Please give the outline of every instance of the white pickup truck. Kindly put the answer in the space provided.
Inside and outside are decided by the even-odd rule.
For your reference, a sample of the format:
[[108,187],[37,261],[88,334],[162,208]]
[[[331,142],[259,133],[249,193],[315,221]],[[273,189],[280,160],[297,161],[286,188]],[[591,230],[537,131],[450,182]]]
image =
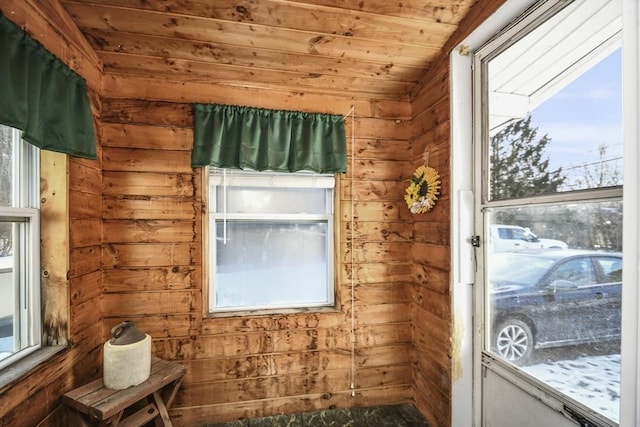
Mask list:
[[491,252],[502,252],[519,250],[524,249],[567,249],[568,245],[564,241],[542,238],[538,238],[530,229],[518,226],[512,225],[493,224],[490,227],[489,243]]

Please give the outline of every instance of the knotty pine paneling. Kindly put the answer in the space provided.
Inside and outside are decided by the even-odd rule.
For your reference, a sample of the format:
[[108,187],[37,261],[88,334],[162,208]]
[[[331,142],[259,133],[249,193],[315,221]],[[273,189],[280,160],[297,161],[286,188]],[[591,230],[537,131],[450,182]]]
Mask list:
[[355,284],[376,284],[382,281],[392,283],[410,283],[412,280],[410,263],[375,263],[362,263],[353,269],[347,266],[341,269],[342,279],[343,283],[349,283],[353,279]]
[[39,42],[50,52],[60,59],[72,69],[86,80],[88,86],[93,90],[98,91],[101,85],[102,64],[95,52],[58,2],[39,2],[31,0],[0,0],[0,7],[5,15]]
[[[412,231],[402,197],[405,188],[397,183],[404,178],[412,152],[408,146],[410,127],[406,105],[377,101],[366,109],[378,112],[393,111],[392,117],[355,115],[355,140],[349,140],[354,123],[350,116],[346,120],[349,151],[348,172],[340,177],[337,192],[341,201],[335,211],[339,219],[337,290],[341,304],[336,311],[203,318],[203,278],[202,191],[198,175],[190,168],[192,111],[189,104],[164,99],[151,86],[138,88],[139,97],[103,99],[102,211],[103,215],[103,310],[105,330],[127,317],[152,335],[154,355],[186,364],[189,372],[172,410],[178,425],[195,425],[205,417],[210,422],[276,414],[281,406],[291,412],[308,411],[308,396],[350,396],[351,356],[351,315],[355,322],[354,362],[356,367],[356,397],[339,399],[339,405],[374,404],[387,390],[404,390],[399,394],[391,391],[385,403],[409,402],[413,373],[411,310],[413,302],[410,261]],[[304,97],[281,97],[255,90],[261,107],[315,111]],[[313,405],[323,409],[335,404],[333,398],[320,399]],[[224,101],[236,91],[221,87],[217,95]],[[337,97],[333,113],[343,113],[344,100]],[[355,216],[351,223],[351,205]],[[356,306],[351,310],[351,296]]]
[[103,284],[104,288],[116,292],[135,292],[165,290],[174,290],[194,288],[200,286],[199,273],[194,267],[184,267],[173,266],[169,267],[158,267],[154,268],[144,267],[128,268],[108,269],[103,272]]
[[179,407],[171,411],[171,418],[175,425],[203,425],[209,423],[212,418],[219,421],[256,418],[260,417],[265,413],[273,413],[282,414],[306,412],[329,408],[384,405],[406,402],[412,399],[412,387],[408,385],[363,389],[353,398],[350,390],[331,393],[327,392],[320,394],[308,394],[295,397],[287,397],[258,400],[247,405],[244,401],[194,407]]
[[185,243],[194,242],[194,236],[196,236],[196,222],[169,220],[105,220],[103,223],[104,236],[103,243],[116,243],[120,241],[123,234],[130,235],[132,243]]
[[[247,99],[252,99],[251,105],[255,107],[348,115],[347,126],[350,120],[352,108],[356,117],[376,117],[394,120],[412,120],[411,104],[405,101],[382,98],[372,99],[362,99],[350,97],[338,97],[329,94],[307,93],[299,91],[288,91],[276,88],[262,89],[251,87],[225,86],[223,91],[216,85],[204,85],[195,83],[156,79],[131,75],[117,75],[106,73],[103,77],[103,96],[112,102],[129,100],[142,97],[147,100],[182,103],[189,102],[213,103],[233,105],[245,105]],[[352,134],[350,128],[346,135],[350,138]],[[359,136],[359,132],[355,132],[356,140]],[[139,94],[144,87],[144,95]],[[358,144],[358,149],[364,149]]]
[[[217,22],[224,21],[247,22],[256,25],[340,35],[370,39],[395,40],[422,46],[438,46],[446,41],[452,28],[455,28],[454,14],[459,18],[464,11],[461,7],[444,8],[444,2],[435,3],[438,14],[428,15],[419,9],[427,10],[431,8],[414,0],[412,6],[417,14],[421,14],[424,20],[410,19],[415,17],[389,14],[379,10],[380,6],[369,6],[365,8],[363,4],[351,11],[340,10],[337,4],[326,7],[319,6],[323,2],[314,2],[308,5],[300,2],[283,2],[275,0],[263,0],[259,3],[253,4],[249,3],[240,7],[232,0],[218,0],[214,6],[205,1],[193,1],[187,5],[177,1],[170,1],[163,5],[147,2],[140,6],[146,10],[158,12],[169,12],[190,16],[205,16]],[[122,0],[112,0],[109,4],[127,7],[132,3]],[[429,32],[424,31],[426,26],[433,27]],[[309,19],[310,13],[313,18]]]
[[89,301],[97,301],[101,293],[101,285],[102,283],[100,270],[95,272],[71,279],[69,283],[69,294],[72,306]]
[[[2,11],[88,80],[100,144],[98,161],[69,159],[69,294],[71,315],[70,349],[20,381],[0,390],[0,425],[34,425],[47,417],[43,425],[57,425],[61,393],[100,375],[101,346],[111,326],[129,318],[154,337],[154,353],[184,363],[188,370],[182,402],[198,397],[197,405],[178,404],[171,410],[175,425],[188,425],[336,407],[415,402],[433,426],[449,426],[451,386],[449,293],[448,236],[449,76],[447,52],[505,0],[479,1],[414,90],[412,103],[391,94],[362,99],[337,93],[344,81],[326,92],[207,84],[140,73],[128,75],[108,71],[57,2],[0,0]],[[202,313],[202,193],[198,175],[189,166],[192,132],[191,102],[211,102],[267,108],[346,114],[353,106],[356,119],[347,118],[347,135],[355,134],[354,148],[349,138],[349,170],[339,189],[341,208],[335,212],[339,219],[338,285],[343,302],[336,312],[287,314],[204,319]],[[453,24],[470,10],[457,7],[424,8],[413,0],[403,3],[313,0],[313,6],[325,5],[325,15],[335,6],[370,13]],[[406,180],[427,151],[443,178],[442,196],[434,211],[422,217],[408,214],[402,198]],[[342,48],[313,42],[314,53],[349,53],[335,63],[347,77],[356,57],[372,58],[356,44]],[[356,392],[353,398],[343,378],[350,368],[351,283],[355,291],[356,347]],[[243,394],[221,404],[210,398],[231,385],[234,380],[243,391],[263,390],[265,397],[253,400]],[[383,68],[382,74],[400,83],[416,78],[412,65]],[[86,22],[97,29],[94,34],[104,35],[103,48],[115,50],[106,22]],[[153,56],[155,47],[141,39],[137,53]],[[286,396],[279,396],[278,376],[287,376]],[[379,59],[384,62],[398,52],[382,48]],[[234,23],[225,36],[231,38],[244,28]],[[424,48],[419,48],[420,67],[425,66]],[[285,43],[291,31],[276,31]],[[306,60],[298,64],[300,71],[314,64]],[[196,32],[198,28],[181,15],[180,19]],[[154,31],[169,31],[143,20]],[[365,75],[378,73],[371,62]],[[375,35],[385,26],[377,21]],[[158,266],[149,260],[160,254]],[[295,62],[296,53],[286,59]]]
[[[150,149],[161,147],[166,150],[189,151],[193,143],[193,132],[192,128],[171,127],[152,125],[142,125],[107,123],[102,124],[102,132],[103,144],[108,147],[135,148],[145,148]],[[115,101],[111,101],[110,105],[115,103]]]
[[78,219],[74,221],[74,227],[69,230],[70,247],[83,247],[100,245],[102,240],[101,226],[101,222],[99,218],[91,218],[89,219]]
[[[435,104],[429,104],[433,99],[428,95],[440,93],[435,90],[423,92],[428,100],[415,101],[414,105],[428,104],[426,110],[414,112],[414,136],[412,140],[416,165],[422,164],[427,156],[430,165],[440,172],[441,182],[440,196],[433,210],[425,214],[416,215],[413,228],[415,237],[412,247],[414,286],[414,305],[412,318],[414,342],[417,353],[421,355],[414,365],[415,403],[432,427],[449,427],[451,422],[450,408],[451,404],[451,334],[450,263],[449,227],[450,217],[448,194],[448,156],[436,155],[435,148],[449,145],[449,134],[431,132],[429,125],[435,128],[442,125],[442,120],[449,120],[442,113],[448,105],[448,98],[436,100]],[[431,297],[437,297],[439,304],[426,300]],[[441,372],[447,373],[443,382]],[[433,364],[437,364],[438,369],[433,369]],[[431,369],[424,369],[425,364]],[[435,134],[440,138],[432,138]]]
[[241,66],[265,69],[271,67],[285,71],[292,71],[305,74],[335,74],[338,69],[343,77],[352,77],[379,78],[382,74],[392,81],[402,81],[406,82],[418,79],[423,71],[422,67],[413,67],[396,64],[391,68],[388,64],[364,63],[354,59],[340,58],[331,59],[279,51],[260,51],[250,47],[238,46],[226,46],[209,42],[193,41],[140,34],[125,34],[107,30],[94,30],[87,36],[92,45],[104,52],[155,57],[163,57],[163,51],[173,50],[177,60],[203,62],[209,64],[222,64],[230,66]]
[[[94,250],[101,244],[101,169],[100,160],[95,161],[68,157],[64,166],[54,166],[63,188],[54,188],[55,194],[50,194],[49,182],[41,182],[45,205],[48,201],[46,197],[65,199],[66,210],[56,213],[54,226],[46,224],[48,217],[43,217],[42,230],[59,234],[54,240],[61,243],[56,254],[43,253],[43,260],[48,260],[45,268],[56,269],[48,272],[42,283],[56,286],[55,290],[45,290],[44,295],[60,295],[60,300],[50,301],[49,305],[63,304],[64,319],[59,319],[60,325],[46,324],[45,329],[66,328],[68,348],[62,353],[33,369],[30,374],[0,389],[0,426],[33,426],[60,410],[62,393],[80,384],[95,378],[101,370],[102,316],[100,297],[100,254]],[[47,49],[67,64],[87,81],[98,137],[101,106],[100,90],[102,77],[102,64],[82,34],[57,2],[45,2],[2,0],[0,6],[4,14],[27,32]],[[50,236],[43,234],[43,240],[48,241]],[[50,425],[55,425],[56,421],[49,421]]]
[[195,211],[197,209],[192,201],[185,197],[181,198],[158,197],[146,196],[116,196],[115,198],[103,198],[103,217],[108,220],[116,220],[120,219],[133,220],[183,220],[192,223],[195,221]]
[[451,339],[452,332],[450,282],[450,227],[451,219],[449,189],[451,172],[449,168],[451,151],[450,134],[450,81],[449,54],[480,22],[490,16],[505,0],[488,0],[476,3],[444,46],[443,50],[413,92],[412,107],[412,161],[415,167],[423,163],[427,156],[430,165],[440,172],[442,185],[439,198],[434,209],[427,214],[414,216],[414,226],[415,240],[412,248],[414,295],[414,305],[412,319],[416,352],[421,356],[414,364],[415,403],[432,427],[449,427],[451,423],[451,404],[452,362]]
[[[130,74],[147,76],[162,79],[179,79],[185,82],[209,84],[220,84],[241,85],[250,80],[256,75],[255,68],[242,67],[196,60],[173,59],[168,61],[164,56],[154,57],[131,55],[120,53],[102,52],[101,57],[106,71],[126,75]],[[296,71],[288,71],[261,69],[260,78],[268,81],[270,85],[299,90],[316,90],[320,85],[329,93],[336,93],[354,91],[373,97],[386,93],[408,94],[414,86],[417,79],[412,81],[410,77],[405,81],[394,81],[390,79],[367,78],[365,74],[357,77],[315,73],[309,74]],[[423,72],[418,68],[414,68],[412,74]],[[377,67],[384,70],[384,64]]]
[[[65,329],[69,348],[36,368],[28,375],[2,388],[0,392],[0,426],[34,426],[42,421],[42,425],[60,425],[58,415],[62,412],[61,399],[62,394],[101,375],[103,335],[101,297],[101,259],[100,255],[101,233],[101,188],[100,161],[81,160],[70,157],[66,161],[66,170],[60,170],[61,175],[67,180],[66,191],[68,210],[59,214],[68,224],[56,224],[56,233],[69,234],[59,254],[49,254],[48,259],[54,259],[55,268],[62,268],[55,260],[59,258],[67,267],[68,271],[53,271],[47,276],[60,276],[65,279],[55,283],[56,289],[64,298],[59,303],[67,305],[67,314],[59,327]],[[51,232],[51,227],[44,224],[45,216],[42,229],[46,233]],[[43,239],[49,238],[49,234],[44,234]],[[47,182],[42,185],[48,190]]]

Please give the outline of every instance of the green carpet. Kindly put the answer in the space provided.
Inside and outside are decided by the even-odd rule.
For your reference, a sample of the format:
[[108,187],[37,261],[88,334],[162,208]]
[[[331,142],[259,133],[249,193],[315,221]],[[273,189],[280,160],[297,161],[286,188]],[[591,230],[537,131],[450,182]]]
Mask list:
[[292,415],[284,415],[244,420],[215,424],[208,424],[207,427],[429,427],[426,421],[415,407],[409,403],[404,405],[396,405],[372,407],[324,410]]

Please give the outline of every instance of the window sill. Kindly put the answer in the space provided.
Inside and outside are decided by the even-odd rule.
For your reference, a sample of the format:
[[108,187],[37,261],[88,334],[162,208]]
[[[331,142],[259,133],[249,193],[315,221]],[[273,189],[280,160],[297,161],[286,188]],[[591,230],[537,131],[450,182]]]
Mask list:
[[279,309],[269,309],[251,310],[237,311],[211,312],[207,314],[207,318],[241,317],[255,316],[280,315],[315,313],[336,313],[341,312],[337,306],[327,306],[325,307],[311,307],[301,308]]
[[8,385],[18,380],[35,369],[39,366],[67,348],[66,346],[53,346],[51,347],[44,347],[37,350],[18,361],[10,365],[0,371],[0,393]]

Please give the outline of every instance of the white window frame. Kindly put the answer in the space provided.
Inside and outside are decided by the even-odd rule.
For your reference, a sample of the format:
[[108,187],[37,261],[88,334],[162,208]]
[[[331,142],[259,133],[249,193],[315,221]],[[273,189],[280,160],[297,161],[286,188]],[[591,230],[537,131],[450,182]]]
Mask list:
[[[209,269],[208,310],[209,315],[222,314],[231,314],[250,311],[278,312],[314,308],[318,309],[335,306],[335,277],[334,265],[335,251],[334,214],[335,176],[331,174],[322,174],[304,171],[292,173],[286,173],[267,171],[259,172],[248,170],[235,170],[208,168],[208,225],[209,251],[208,264]],[[314,221],[326,223],[327,227],[326,249],[327,261],[327,279],[326,290],[327,300],[320,302],[303,302],[274,305],[264,305],[228,307],[216,307],[216,240],[227,236],[216,236],[216,223],[222,222],[225,232],[227,223],[238,220],[259,220],[257,221],[292,223],[302,221]],[[320,188],[327,189],[325,203],[326,209],[324,213],[239,213],[227,212],[226,205],[227,187],[275,188]],[[223,187],[222,201],[217,199],[217,187]]]
[[0,369],[12,364],[37,350],[41,347],[42,326],[41,317],[40,250],[39,170],[40,172],[39,149],[23,140],[19,130],[12,128],[13,155],[12,160],[12,206],[0,206],[0,221],[15,222],[13,236],[18,238],[14,241],[13,269],[14,273],[13,278],[16,297],[14,315],[14,343],[19,350],[0,361]]

